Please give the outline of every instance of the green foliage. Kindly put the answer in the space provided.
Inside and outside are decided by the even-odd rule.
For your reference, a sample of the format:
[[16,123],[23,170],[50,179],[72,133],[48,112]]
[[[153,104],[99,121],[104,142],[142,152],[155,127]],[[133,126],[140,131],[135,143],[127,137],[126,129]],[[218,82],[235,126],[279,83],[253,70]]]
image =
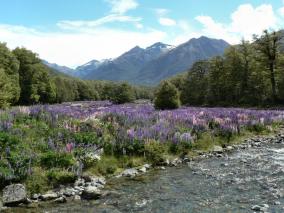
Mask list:
[[147,159],[155,165],[160,163],[164,161],[164,154],[166,150],[164,145],[156,141],[149,141],[149,142],[145,144],[145,155]]
[[4,71],[4,70],[0,68],[0,108],[7,108],[12,102],[14,98],[13,95],[13,90],[12,83],[9,78]]
[[110,99],[113,103],[117,104],[121,104],[128,103],[134,101],[135,97],[134,96],[134,91],[132,87],[127,83],[123,83],[115,87],[115,88],[112,93],[112,97]]
[[19,75],[18,71],[19,67],[19,63],[15,56],[12,53],[6,46],[6,44],[0,43],[0,108],[3,107],[9,106],[10,104],[14,104],[18,101],[20,94]]
[[163,81],[159,87],[156,93],[154,102],[156,110],[157,109],[163,109],[161,110],[168,109],[175,109],[179,107],[180,105],[179,92],[175,86],[171,83],[168,81]]
[[76,175],[73,173],[66,170],[58,169],[52,169],[47,172],[47,176],[48,180],[51,184],[54,187],[58,186],[62,184],[67,184],[74,183],[76,179]]
[[43,154],[42,155],[40,159],[40,163],[42,167],[51,168],[68,168],[73,166],[75,162],[73,156],[69,153],[61,152],[57,152],[51,151]]
[[[284,103],[284,79],[283,75],[284,65],[284,54],[279,50],[281,37],[278,33],[265,31],[260,37],[255,37],[253,43],[242,40],[241,44],[229,47],[222,57],[218,56],[208,60],[195,63],[183,80],[179,80],[180,84],[178,88],[181,93],[181,100],[183,104],[193,105],[226,106],[266,106]],[[175,78],[171,78],[171,83],[178,84]]]
[[95,169],[98,174],[107,175],[114,174],[118,168],[119,167],[119,163],[117,159],[111,156],[103,156],[101,160],[96,163]]
[[47,191],[50,187],[48,181],[48,177],[47,179],[45,171],[39,168],[34,168],[32,174],[28,176],[25,182],[26,187],[28,192],[32,195],[36,193],[43,193]]
[[36,54],[24,48],[16,48],[13,52],[19,61],[20,62],[19,73],[20,78],[19,79],[21,90],[20,100],[19,100],[21,104],[47,103],[51,103],[55,101],[56,94],[55,91],[55,86],[50,77],[49,72],[45,65],[43,65],[39,59]]

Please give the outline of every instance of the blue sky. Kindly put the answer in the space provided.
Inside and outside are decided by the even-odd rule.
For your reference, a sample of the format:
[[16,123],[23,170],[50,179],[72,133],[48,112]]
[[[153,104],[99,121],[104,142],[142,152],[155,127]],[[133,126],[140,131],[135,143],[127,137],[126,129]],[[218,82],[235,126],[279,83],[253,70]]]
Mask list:
[[279,29],[284,27],[284,0],[278,0],[263,1],[259,0],[177,0],[49,0],[10,0],[1,2],[0,25],[0,42],[7,42],[8,47],[24,46],[38,53],[40,57],[52,62],[73,67],[80,65],[94,59],[113,58],[135,46],[147,47],[153,43],[160,41],[174,45],[178,45],[187,41],[191,38],[203,35],[215,38],[221,38],[233,44],[238,42],[242,38],[250,39],[253,33],[258,34],[265,29]]

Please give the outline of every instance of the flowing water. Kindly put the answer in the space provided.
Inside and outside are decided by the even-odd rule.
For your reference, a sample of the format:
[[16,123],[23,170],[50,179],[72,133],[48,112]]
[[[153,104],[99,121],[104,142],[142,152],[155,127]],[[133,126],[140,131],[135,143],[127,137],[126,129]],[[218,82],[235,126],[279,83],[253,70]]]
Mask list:
[[[237,151],[219,158],[215,157],[192,162],[187,165],[160,170],[152,171],[142,177],[131,180],[116,180],[110,181],[108,188],[113,192],[110,195],[97,201],[89,202],[85,201],[79,202],[72,202],[65,204],[59,204],[38,209],[36,211],[49,212],[102,212],[106,213],[111,212],[143,212],[147,213],[152,212],[158,213],[171,212],[175,213],[190,212],[253,212],[250,208],[254,205],[269,204],[268,212],[284,213],[284,144],[276,144],[265,144],[260,147],[253,147],[245,150]],[[35,211],[35,210],[25,210],[27,211]]]

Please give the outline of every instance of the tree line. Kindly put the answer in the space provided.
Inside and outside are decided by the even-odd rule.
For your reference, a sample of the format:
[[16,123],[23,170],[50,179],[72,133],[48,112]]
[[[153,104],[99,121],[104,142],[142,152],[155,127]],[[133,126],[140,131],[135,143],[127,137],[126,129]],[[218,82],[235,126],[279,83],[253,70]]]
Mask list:
[[5,43],[0,43],[0,108],[5,108],[14,105],[24,105],[53,103],[57,103],[74,101],[97,100],[111,100],[117,103],[127,102],[137,99],[152,99],[152,88],[131,86],[126,83],[118,83],[103,81],[85,81],[75,78],[70,77],[55,71],[43,64],[40,58],[33,52],[24,48],[17,48],[13,50],[8,49]]
[[[239,45],[231,46],[226,50],[223,56],[219,56],[208,60],[196,62],[193,66],[187,73],[178,75],[161,84],[156,95],[156,102],[160,103],[162,99],[166,106],[160,107],[156,104],[160,108],[173,108],[172,103],[176,103],[174,109],[179,106],[178,101],[171,100],[179,98],[182,104],[186,105],[203,106],[275,106],[284,104],[284,46],[283,37],[284,31],[274,32],[270,33],[265,30],[261,36],[254,36],[252,42],[242,40]],[[172,91],[176,90],[173,95],[163,98],[162,93],[165,88]],[[171,103],[171,106],[167,106],[167,103]],[[171,92],[167,91],[168,95]]]

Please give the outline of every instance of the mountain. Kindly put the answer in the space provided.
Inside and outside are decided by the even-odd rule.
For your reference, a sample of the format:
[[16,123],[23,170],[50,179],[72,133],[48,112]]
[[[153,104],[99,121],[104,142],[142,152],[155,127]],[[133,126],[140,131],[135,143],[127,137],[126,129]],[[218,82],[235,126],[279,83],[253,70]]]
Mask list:
[[75,70],[65,66],[61,66],[55,63],[49,63],[48,61],[44,60],[42,60],[43,64],[44,64],[53,69],[59,72],[69,75],[74,76],[75,74]]
[[85,79],[114,80],[113,81],[131,81],[137,76],[139,71],[144,65],[166,53],[173,48],[171,45],[164,44],[159,42],[154,44],[148,48],[144,49],[138,46],[135,47],[130,50],[117,58],[113,60],[109,60],[103,63],[98,67],[92,66],[94,67],[88,67],[87,74],[88,75],[82,76]]
[[224,51],[229,45],[226,41],[223,40],[211,39],[203,36],[198,39],[194,38],[183,44],[182,44],[156,59],[152,60],[141,69],[135,79],[132,79],[132,82],[139,84],[141,83],[150,85],[159,83],[162,80],[187,70],[197,61],[203,60],[219,55],[223,55]]
[[212,39],[203,36],[199,38],[194,38],[183,44],[176,47],[159,42],[152,45],[144,49],[138,46],[135,47],[118,57],[118,58],[99,61],[97,60],[93,60],[83,65],[78,67],[74,70],[67,67],[57,65],[46,62],[47,65],[61,72],[84,79],[91,80],[102,80],[123,81],[127,81],[134,84],[145,85],[156,85],[162,80],[170,77],[187,70],[197,61],[207,59],[218,55],[222,55],[224,51],[229,45],[225,40]]

